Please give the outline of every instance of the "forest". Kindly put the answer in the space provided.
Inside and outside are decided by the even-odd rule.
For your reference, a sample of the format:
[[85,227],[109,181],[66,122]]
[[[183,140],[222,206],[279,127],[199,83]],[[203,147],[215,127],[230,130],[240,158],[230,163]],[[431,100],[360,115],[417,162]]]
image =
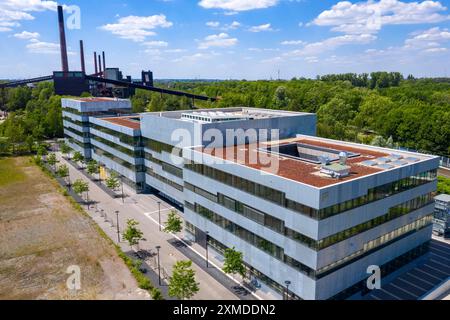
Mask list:
[[[241,106],[318,113],[318,136],[390,147],[403,147],[444,156],[450,156],[450,79],[415,79],[412,75],[405,78],[399,73],[378,72],[370,74],[347,74],[319,76],[315,79],[294,78],[290,80],[268,81],[248,81],[244,80],[208,82],[188,81],[156,83],[156,85],[220,98],[216,103],[195,101],[195,108],[213,108]],[[32,146],[33,141],[63,136],[60,97],[55,95],[51,83],[40,83],[35,88],[21,87],[7,90],[4,104],[10,115],[0,126],[0,152],[11,144],[19,144],[24,148]],[[137,90],[131,100],[134,112],[182,110],[192,108],[191,99],[163,95],[147,91]]]

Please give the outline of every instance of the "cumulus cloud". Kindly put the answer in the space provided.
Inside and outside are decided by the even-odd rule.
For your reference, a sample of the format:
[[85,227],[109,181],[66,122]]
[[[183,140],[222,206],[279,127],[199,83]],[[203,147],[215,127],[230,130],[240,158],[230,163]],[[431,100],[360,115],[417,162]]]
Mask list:
[[231,12],[238,12],[251,10],[258,9],[262,9],[274,6],[278,4],[279,0],[201,0],[199,3],[200,6],[207,9],[220,9],[227,10]]
[[447,10],[439,1],[405,2],[397,0],[388,0],[370,1],[360,2],[354,4],[348,1],[342,1],[332,6],[330,10],[323,11],[312,23],[319,26],[330,26],[335,31],[358,34],[361,33],[376,33],[385,25],[415,24],[422,23],[434,23],[448,20],[450,16],[441,13]]
[[282,45],[300,45],[305,44],[305,42],[301,40],[289,40],[281,42]]
[[12,28],[20,26],[20,21],[25,20],[32,20],[35,18],[28,12],[36,12],[40,11],[51,10],[56,11],[57,5],[55,1],[27,0],[2,0],[0,3],[0,32],[7,32],[12,30]]
[[24,31],[23,32],[14,34],[14,37],[21,39],[29,40],[30,39],[35,39],[40,37],[40,34],[36,32],[32,32]]
[[200,42],[199,47],[199,49],[207,49],[211,47],[231,47],[237,44],[239,39],[235,38],[231,38],[227,33],[219,33],[221,34],[214,35],[210,35],[204,38],[204,40]]
[[160,15],[144,16],[130,16],[119,18],[116,23],[109,24],[99,27],[103,30],[108,31],[115,35],[119,36],[120,38],[127,39],[137,42],[143,42],[148,36],[152,36],[156,34],[153,30],[159,28],[167,28],[172,27],[173,23],[167,20],[165,15],[159,14]]
[[268,24],[257,25],[259,26],[253,26],[250,28],[249,29],[250,32],[258,32],[269,31],[273,31],[273,28],[272,28],[270,23],[266,23]]
[[[46,42],[40,41],[36,39],[31,39],[27,45],[26,46],[29,52],[33,53],[42,54],[60,54],[60,45],[57,43]],[[75,52],[71,51],[67,51],[69,55],[75,55]]]
[[323,11],[312,23],[319,26],[331,26],[333,31],[343,32],[349,34],[376,33],[385,25],[417,24],[426,23],[436,23],[448,20],[450,16],[442,13],[448,9],[438,1],[404,2],[397,0],[384,0],[376,1],[368,0],[370,1],[360,2],[354,4],[348,1],[342,1],[331,7],[331,9]]
[[327,51],[331,51],[345,45],[362,44],[367,44],[373,41],[377,38],[375,35],[369,34],[365,34],[355,35],[349,34],[351,35],[346,35],[334,37],[329,38],[322,41],[317,42],[307,43],[300,49],[295,50],[285,53],[286,56],[312,56],[320,54]]
[[209,21],[208,23],[207,21],[205,25],[209,27],[216,28],[220,26],[220,22],[216,21]]
[[412,38],[408,38],[405,42],[405,46],[410,48],[418,47],[431,46],[429,45],[436,46],[443,42],[450,41],[450,31],[447,29],[440,29],[439,27],[436,27],[423,31],[416,32],[411,34]]
[[142,44],[148,47],[167,47],[168,45],[168,43],[164,41],[147,41]]

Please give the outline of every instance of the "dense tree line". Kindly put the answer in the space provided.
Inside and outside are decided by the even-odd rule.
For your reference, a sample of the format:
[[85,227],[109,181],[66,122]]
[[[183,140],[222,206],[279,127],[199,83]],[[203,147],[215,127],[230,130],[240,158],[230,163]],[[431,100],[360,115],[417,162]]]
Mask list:
[[61,106],[61,97],[54,94],[53,85],[47,81],[39,84],[34,88],[26,87],[20,87],[7,90],[5,107],[9,111],[7,119],[0,125],[0,153],[4,152],[12,146],[14,152],[31,152],[36,146],[36,142],[63,136],[63,130]]

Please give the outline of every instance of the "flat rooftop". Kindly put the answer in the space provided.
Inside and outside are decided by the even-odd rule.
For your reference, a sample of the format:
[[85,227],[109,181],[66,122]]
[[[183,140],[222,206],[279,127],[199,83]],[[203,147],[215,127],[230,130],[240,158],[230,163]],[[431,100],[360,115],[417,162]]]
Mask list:
[[107,102],[116,101],[120,101],[120,99],[111,98],[105,97],[88,97],[86,98],[75,98],[71,99],[74,100],[82,102]]
[[[324,139],[310,136],[300,136],[295,138],[263,143],[255,143],[230,147],[214,148],[195,147],[194,150],[226,160],[292,180],[320,188],[374,174],[428,159],[433,157],[420,154],[413,154],[397,150],[389,150],[363,145],[353,144],[340,141]],[[337,179],[321,172],[323,162],[319,154],[323,153],[327,159],[327,155],[338,155],[334,158],[329,156],[328,164],[340,163],[339,156],[343,151],[347,156],[345,164],[350,167],[348,176]],[[291,147],[296,144],[300,157],[294,152],[285,153],[281,152],[287,146]],[[278,159],[278,164],[275,170],[267,163],[268,159]]]
[[235,107],[233,108],[207,109],[198,109],[178,111],[161,112],[157,113],[152,113],[150,114],[173,119],[177,119],[181,121],[200,122],[206,123],[239,120],[248,120],[259,119],[276,118],[293,116],[306,115],[311,113],[286,111],[280,110],[275,110],[255,108]]
[[100,119],[111,123],[129,128],[136,130],[140,129],[140,116],[138,115],[132,115],[128,116],[114,117],[98,118]]

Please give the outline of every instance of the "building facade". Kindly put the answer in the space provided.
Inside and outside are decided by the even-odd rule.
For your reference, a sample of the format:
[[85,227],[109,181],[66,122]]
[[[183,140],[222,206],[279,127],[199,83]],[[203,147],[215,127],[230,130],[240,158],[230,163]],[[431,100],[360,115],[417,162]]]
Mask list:
[[82,151],[87,159],[93,158],[111,170],[116,171],[139,192],[153,190],[182,207],[186,235],[202,245],[214,247],[219,254],[229,247],[243,252],[244,261],[253,279],[278,293],[283,293],[286,281],[290,281],[289,292],[292,297],[302,299],[344,299],[364,293],[368,267],[374,265],[380,268],[383,276],[401,267],[426,252],[432,229],[433,199],[437,184],[436,177],[439,159],[432,156],[319,138],[315,137],[317,117],[313,114],[246,108],[236,108],[131,114],[129,102],[111,99],[101,101],[81,99],[63,99],[64,131],[69,144],[76,150]]
[[434,198],[435,202],[435,205],[433,221],[433,231],[439,235],[441,235],[447,238],[450,237],[450,195],[446,194],[440,194]]

